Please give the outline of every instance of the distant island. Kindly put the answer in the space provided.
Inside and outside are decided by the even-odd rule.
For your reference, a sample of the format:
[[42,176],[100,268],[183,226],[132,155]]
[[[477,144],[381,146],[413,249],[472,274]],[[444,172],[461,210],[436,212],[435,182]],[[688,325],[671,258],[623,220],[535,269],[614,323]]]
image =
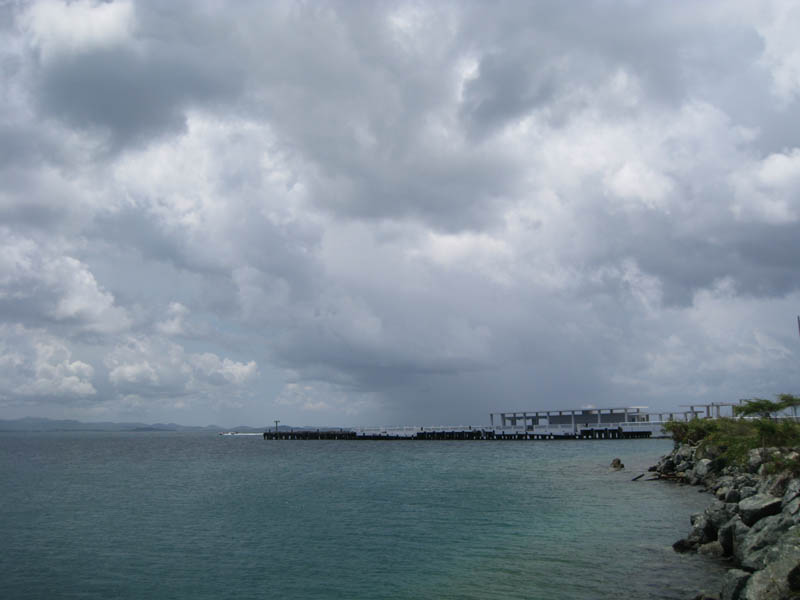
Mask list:
[[268,427],[254,427],[242,425],[234,427],[222,427],[217,425],[197,426],[189,426],[172,423],[159,423],[151,424],[136,422],[83,422],[76,420],[57,420],[45,418],[26,417],[12,420],[0,419],[0,432],[53,432],[76,431],[121,432],[215,432],[223,430],[229,430],[241,432],[262,432]]

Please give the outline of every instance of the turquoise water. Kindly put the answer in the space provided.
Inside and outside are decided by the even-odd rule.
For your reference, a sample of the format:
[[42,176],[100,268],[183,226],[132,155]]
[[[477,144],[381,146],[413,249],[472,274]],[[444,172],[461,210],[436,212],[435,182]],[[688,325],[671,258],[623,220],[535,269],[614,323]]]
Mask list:
[[[313,599],[498,598],[596,599],[605,598],[689,598],[700,589],[718,589],[723,567],[710,559],[675,554],[669,546],[688,531],[688,516],[710,502],[710,496],[660,482],[630,481],[672,446],[664,440],[540,442],[460,442],[264,441],[259,437],[224,437],[206,434],[146,433],[0,434],[0,598],[309,598]],[[608,471],[609,462],[619,456],[628,467],[622,472]]]

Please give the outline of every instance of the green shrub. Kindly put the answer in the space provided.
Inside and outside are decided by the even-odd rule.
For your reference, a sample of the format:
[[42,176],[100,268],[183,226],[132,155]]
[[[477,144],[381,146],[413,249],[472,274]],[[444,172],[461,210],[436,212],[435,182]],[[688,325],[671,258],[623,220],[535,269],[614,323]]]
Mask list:
[[[800,447],[800,423],[790,420],[774,420],[770,418],[748,419],[718,418],[720,419],[696,419],[686,422],[673,421],[666,424],[665,429],[673,435],[676,446],[685,443],[704,446],[714,446],[720,451],[719,458],[721,464],[743,464],[746,460],[749,451],[756,448],[775,447]],[[795,468],[787,463],[786,468]]]
[[664,428],[667,432],[671,433],[676,446],[686,443],[694,445],[709,437],[718,428],[718,421],[707,419],[694,419],[689,421],[671,421],[665,424]]

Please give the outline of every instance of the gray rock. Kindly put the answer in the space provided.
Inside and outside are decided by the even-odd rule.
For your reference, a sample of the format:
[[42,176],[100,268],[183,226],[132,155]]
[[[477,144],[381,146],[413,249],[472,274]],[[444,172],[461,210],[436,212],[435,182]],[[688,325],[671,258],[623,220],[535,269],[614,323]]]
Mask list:
[[758,493],[756,486],[744,486],[739,488],[740,496],[742,500],[756,495]]
[[727,487],[718,487],[714,492],[718,500],[724,501],[731,490],[731,488]]
[[755,488],[758,483],[758,479],[750,474],[740,474],[735,477],[734,482],[735,487],[741,490],[744,487],[751,487]]
[[737,547],[746,536],[750,528],[743,523],[740,517],[736,514],[729,522],[722,526],[718,532],[718,539],[723,547],[724,555],[729,556],[733,555],[736,551]]
[[743,521],[746,525],[751,526],[759,520],[768,516],[777,514],[781,509],[782,499],[764,494],[758,494],[745,498],[738,503],[739,513]]
[[680,458],[684,460],[688,460],[693,456],[694,450],[689,444],[684,444],[675,452],[675,456]]
[[800,478],[793,478],[787,485],[786,490],[783,496],[783,505],[785,506],[791,502],[791,501],[800,496]]
[[757,522],[744,537],[741,542],[736,544],[735,555],[742,567],[749,570],[756,570],[761,569],[765,566],[767,559],[767,553],[772,545],[776,544],[782,536],[792,525],[793,521],[785,515],[781,514],[764,518]]
[[687,538],[688,541],[696,546],[708,543],[717,539],[717,533],[711,522],[705,514],[698,515],[695,515],[692,521],[692,529]]
[[704,555],[714,557],[722,557],[724,554],[724,550],[720,542],[715,540],[701,545],[698,548],[698,553]]
[[782,534],[778,541],[769,548],[765,560],[767,565],[781,559],[784,556],[799,556],[800,548],[800,525],[794,525]]
[[695,475],[700,478],[706,477],[711,471],[711,466],[712,462],[709,458],[704,458],[695,462],[694,471]]
[[717,531],[726,523],[730,520],[734,513],[726,503],[719,501],[714,501],[704,512],[704,513],[715,531]]
[[734,485],[734,478],[728,475],[723,475],[718,477],[713,487],[712,488],[715,492],[724,487],[729,488]]
[[675,470],[675,461],[671,458],[667,458],[664,462],[659,465],[658,469],[657,469],[659,473],[666,474],[673,473]]
[[741,495],[739,491],[735,489],[731,489],[726,492],[724,499],[726,503],[738,503],[741,499]]
[[766,478],[759,487],[759,491],[777,497],[783,497],[787,490],[789,484],[792,480],[792,475],[788,472],[785,471]]
[[800,497],[797,497],[784,506],[782,512],[793,519],[796,524],[800,518]]
[[720,449],[717,447],[710,444],[701,444],[695,452],[695,458],[698,459],[712,459],[712,460],[720,455]]
[[684,553],[692,551],[696,548],[696,544],[691,542],[687,539],[682,539],[675,542],[672,546],[674,551],[678,553]]
[[731,569],[726,574],[723,580],[721,595],[721,600],[739,600],[742,592],[745,587],[750,576],[750,573],[737,569]]
[[777,544],[769,551],[765,568],[755,573],[750,577],[740,598],[744,600],[784,600],[800,596],[800,527],[795,526],[783,535]]
[[749,472],[753,473],[757,472],[761,465],[763,465],[765,452],[762,452],[762,449],[758,448],[757,449],[753,449],[748,452],[747,463],[747,467]]

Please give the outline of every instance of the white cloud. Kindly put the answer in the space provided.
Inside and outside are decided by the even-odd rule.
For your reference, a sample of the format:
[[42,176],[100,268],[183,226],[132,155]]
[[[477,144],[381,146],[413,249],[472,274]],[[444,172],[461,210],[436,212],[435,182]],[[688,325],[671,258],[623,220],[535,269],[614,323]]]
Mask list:
[[779,0],[764,3],[760,12],[756,27],[764,42],[762,61],[771,74],[774,94],[784,105],[800,97],[800,42],[796,33],[800,28],[800,8],[797,3],[790,0]]
[[130,327],[131,320],[126,310],[116,305],[113,295],[101,287],[87,265],[74,257],[61,254],[71,248],[54,244],[41,244],[31,239],[12,233],[9,229],[0,227],[3,238],[0,242],[0,302],[5,302],[37,326],[44,320],[73,323],[81,330],[105,334],[123,331]]
[[221,359],[213,353],[206,352],[199,354],[193,354],[188,356],[188,360],[198,375],[203,377],[205,381],[213,382],[219,381],[219,377],[226,382],[236,385],[241,385],[257,374],[257,366],[254,360],[244,363],[233,361],[227,358]]
[[122,392],[148,396],[206,394],[214,387],[225,386],[243,386],[258,374],[258,369],[255,360],[245,363],[223,358],[211,352],[195,353],[186,352],[183,346],[159,336],[128,336],[123,343],[116,345],[103,360],[109,372],[109,381]]
[[65,54],[74,53],[96,48],[110,47],[128,41],[134,24],[134,3],[123,0],[112,2],[102,2],[94,0],[80,0],[67,2],[59,0],[38,0],[31,4],[21,21],[34,46],[38,48],[45,62],[53,60]]
[[93,384],[94,368],[89,364],[80,360],[73,360],[72,352],[66,342],[38,329],[27,329],[20,325],[0,325],[0,397],[13,399],[21,397],[31,397],[34,402],[88,397],[96,395],[96,390]]
[[648,208],[655,209],[666,207],[666,198],[673,188],[671,179],[653,170],[648,166],[638,162],[626,162],[620,168],[604,177],[604,181],[609,191],[626,201],[640,203]]
[[730,176],[737,196],[732,209],[737,218],[744,221],[755,220],[773,224],[795,223],[800,219],[800,149],[796,148],[784,153],[773,153],[762,160],[753,162]]
[[167,309],[168,319],[156,323],[156,330],[160,333],[167,336],[178,336],[186,333],[186,327],[185,320],[190,311],[186,306],[178,302],[171,302]]

